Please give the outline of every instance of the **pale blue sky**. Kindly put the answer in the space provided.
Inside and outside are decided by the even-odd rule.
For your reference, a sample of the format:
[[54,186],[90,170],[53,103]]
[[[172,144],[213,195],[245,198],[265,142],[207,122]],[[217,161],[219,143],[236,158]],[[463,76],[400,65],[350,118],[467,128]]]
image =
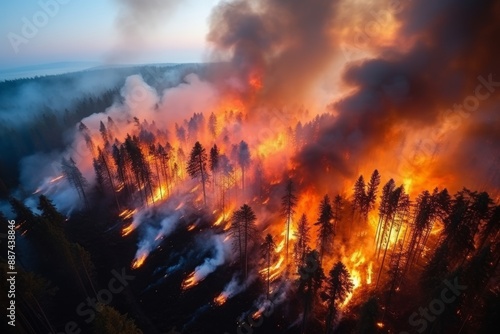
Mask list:
[[[120,7],[115,0],[17,0],[15,1],[1,1],[0,6],[0,69],[55,62],[78,61],[86,61],[109,62],[116,54],[122,55],[119,35],[116,28],[115,21]],[[135,50],[124,59],[114,61],[122,63],[176,62],[195,62],[202,61],[205,50],[205,37],[208,31],[208,17],[217,0],[181,0],[179,5],[153,28],[149,28],[141,46],[131,45]],[[43,10],[40,3],[49,3],[55,1],[68,3],[59,5],[59,10],[52,16],[39,13]],[[40,27],[33,37],[23,32],[24,18],[34,24],[37,19]],[[12,39],[17,40],[17,35],[24,41],[17,45],[17,54]]]

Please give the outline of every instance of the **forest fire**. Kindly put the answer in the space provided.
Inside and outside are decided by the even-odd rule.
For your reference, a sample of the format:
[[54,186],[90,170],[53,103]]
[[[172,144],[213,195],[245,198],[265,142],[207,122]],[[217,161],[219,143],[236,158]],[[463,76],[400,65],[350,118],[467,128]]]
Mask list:
[[195,272],[190,273],[187,278],[183,281],[182,285],[182,289],[185,290],[192,288],[198,284],[198,281],[196,277],[195,276]]
[[226,296],[222,293],[214,299],[215,304],[219,306],[223,305],[227,300],[227,296]]
[[119,218],[120,217],[124,220],[131,218],[132,218],[135,213],[137,213],[137,211],[136,209],[130,210],[132,209],[125,209],[119,214]]
[[131,267],[133,268],[131,269],[137,269],[143,265],[147,257],[147,254],[142,253],[139,257],[134,260]]
[[123,228],[122,231],[122,236],[124,237],[129,235],[134,229],[134,228],[133,224],[129,224],[129,225]]
[[[371,36],[364,58],[340,56],[339,48],[356,28],[337,24],[347,22],[346,7],[334,1],[256,1],[223,1],[212,15],[209,39],[213,63],[179,74],[179,83],[157,82],[144,73],[131,75],[101,111],[77,119],[72,146],[58,154],[60,168],[29,188],[67,203],[65,212],[108,210],[116,222],[106,235],[119,247],[136,249],[130,268],[140,269],[144,300],[151,301],[150,289],[178,297],[179,303],[199,303],[193,310],[192,323],[182,325],[199,330],[197,322],[234,306],[251,305],[255,308],[241,311],[250,323],[262,317],[267,304],[280,310],[267,320],[295,333],[334,332],[335,328],[367,328],[394,333],[413,301],[401,301],[401,297],[416,296],[415,287],[430,301],[437,286],[459,273],[470,290],[448,306],[452,310],[436,321],[436,328],[479,329],[479,310],[494,309],[497,291],[491,288],[498,270],[499,242],[498,165],[487,179],[485,156],[494,155],[498,99],[493,93],[499,79],[490,74],[477,79],[484,69],[465,50],[450,64],[451,54],[431,51],[433,45],[446,45],[448,31],[440,31],[447,22],[413,19],[410,10],[389,16],[379,36]],[[469,92],[485,91],[491,99],[474,97],[483,109],[474,115],[449,109],[458,101],[473,101]],[[400,16],[414,23],[410,26],[431,25],[420,36],[403,27]],[[52,211],[36,217],[40,221],[57,216]],[[474,78],[455,85],[448,84],[467,75]],[[450,121],[448,112],[460,118],[460,127]],[[87,226],[61,223],[71,231]],[[422,6],[421,1],[404,5],[411,9]],[[457,74],[449,68],[462,66],[465,73]],[[432,80],[425,74],[430,71],[441,74]],[[353,22],[364,22],[362,9]],[[457,143],[446,137],[453,130]],[[456,312],[457,320],[443,317]],[[242,300],[230,300],[239,292]],[[17,206],[22,217],[29,216]]]

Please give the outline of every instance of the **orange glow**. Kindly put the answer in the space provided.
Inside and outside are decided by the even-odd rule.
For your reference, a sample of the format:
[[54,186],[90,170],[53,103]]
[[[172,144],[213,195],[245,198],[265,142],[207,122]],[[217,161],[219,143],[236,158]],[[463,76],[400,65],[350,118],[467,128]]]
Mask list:
[[123,228],[122,232],[122,236],[124,236],[124,237],[130,234],[134,229],[133,223],[127,226],[128,227]]
[[223,305],[227,300],[227,296],[225,296],[222,292],[219,296],[214,299],[214,302],[219,306]]
[[125,220],[131,218],[137,211],[136,209],[132,210],[128,209],[124,209],[118,216]]
[[198,281],[195,276],[195,272],[194,271],[183,281],[182,285],[182,289],[185,290],[189,289],[197,285],[198,283]]
[[132,265],[132,269],[136,269],[142,266],[146,259],[147,258],[147,254],[143,253],[138,258],[134,260]]

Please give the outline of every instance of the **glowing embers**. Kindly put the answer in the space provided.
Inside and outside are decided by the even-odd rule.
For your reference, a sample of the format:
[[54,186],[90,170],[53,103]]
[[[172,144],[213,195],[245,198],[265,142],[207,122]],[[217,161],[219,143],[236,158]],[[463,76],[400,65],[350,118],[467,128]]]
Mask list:
[[136,209],[124,209],[118,216],[124,220],[131,218],[137,211]]
[[224,292],[219,295],[219,296],[214,299],[214,303],[219,306],[223,305],[227,300],[228,299],[226,294]]
[[195,286],[199,283],[198,279],[196,278],[195,271],[194,271],[183,281],[182,285],[182,289],[185,290],[189,289]]
[[139,255],[139,257],[134,260],[132,264],[132,269],[137,269],[143,265],[147,257],[147,254],[145,253],[143,253]]
[[[126,209],[120,213],[119,216],[121,219],[126,220],[132,218],[137,212],[137,210],[136,209],[130,210],[132,209]],[[137,224],[134,223],[136,222],[133,222],[123,228],[121,233],[123,237],[124,237],[128,235],[134,230],[135,230]]]

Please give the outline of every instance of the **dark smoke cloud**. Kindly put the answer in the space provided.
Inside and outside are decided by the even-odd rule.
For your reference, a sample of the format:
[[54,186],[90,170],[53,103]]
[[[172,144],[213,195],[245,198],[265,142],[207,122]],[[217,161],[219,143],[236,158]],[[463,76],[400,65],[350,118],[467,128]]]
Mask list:
[[208,39],[213,45],[211,61],[229,61],[232,70],[240,74],[240,84],[244,89],[253,76],[262,76],[262,85],[257,102],[276,103],[291,103],[299,101],[310,92],[312,85],[325,68],[329,64],[336,49],[335,36],[332,29],[339,1],[323,0],[311,0],[307,1],[297,0],[259,0],[253,1],[238,0],[222,3],[214,10],[211,18]]
[[[500,30],[500,2],[491,0],[440,1],[425,0],[408,2],[397,18],[402,24],[402,28],[398,33],[396,47],[381,49],[379,57],[351,64],[344,73],[343,80],[354,89],[354,93],[330,106],[333,111],[338,112],[338,117],[334,123],[324,127],[317,143],[308,146],[298,157],[308,175],[314,176],[325,171],[318,162],[324,160],[341,167],[349,164],[344,174],[353,174],[360,163],[381,148],[388,150],[396,143],[405,139],[403,128],[414,131],[428,127],[439,127],[444,120],[443,112],[457,104],[461,104],[468,95],[473,95],[480,75],[487,80],[490,73],[494,82],[500,82],[500,44],[496,43]],[[462,117],[461,126],[450,134],[456,142],[456,137],[467,144],[462,149],[484,153],[475,166],[468,164],[468,168],[478,167],[491,152],[482,147],[481,151],[475,150],[488,135],[490,141],[499,142],[500,132],[494,131],[488,123],[477,119],[487,117],[498,123],[498,110],[500,98],[500,86],[468,117]],[[456,165],[442,173],[460,173],[465,177],[467,172]],[[349,151],[349,162],[342,158],[341,152]],[[475,131],[465,131],[469,127],[474,127]],[[463,151],[455,157],[463,157]],[[394,160],[403,158],[394,156]]]

